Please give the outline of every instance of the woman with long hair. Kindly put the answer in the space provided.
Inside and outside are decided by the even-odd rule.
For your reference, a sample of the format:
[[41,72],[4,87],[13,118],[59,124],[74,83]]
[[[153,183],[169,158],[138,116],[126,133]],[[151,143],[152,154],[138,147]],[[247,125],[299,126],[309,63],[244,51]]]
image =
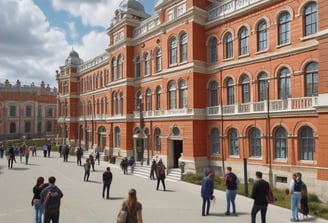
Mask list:
[[126,223],[143,223],[142,214],[142,206],[140,202],[138,202],[135,189],[130,189],[128,193],[128,198],[123,202],[122,207],[123,210],[127,211],[128,215],[127,216]]
[[44,183],[44,178],[40,176],[40,177],[37,178],[37,180],[36,184],[33,188],[33,196],[32,201],[31,203],[33,207],[34,205],[36,215],[35,216],[35,222],[38,223],[42,223],[43,206],[40,201],[40,194],[43,189],[49,185],[46,183]]

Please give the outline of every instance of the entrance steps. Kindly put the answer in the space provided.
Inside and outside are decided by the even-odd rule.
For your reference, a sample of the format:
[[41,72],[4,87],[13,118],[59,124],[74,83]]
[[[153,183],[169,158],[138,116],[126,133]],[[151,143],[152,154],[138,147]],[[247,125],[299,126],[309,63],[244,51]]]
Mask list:
[[[133,175],[144,178],[150,179],[150,174],[151,166],[149,165],[141,165],[141,164],[137,162],[134,169]],[[167,174],[165,179],[168,181],[171,181],[176,182],[181,180],[181,169],[179,168],[173,168],[171,169],[167,169]],[[156,173],[155,176],[156,178]]]

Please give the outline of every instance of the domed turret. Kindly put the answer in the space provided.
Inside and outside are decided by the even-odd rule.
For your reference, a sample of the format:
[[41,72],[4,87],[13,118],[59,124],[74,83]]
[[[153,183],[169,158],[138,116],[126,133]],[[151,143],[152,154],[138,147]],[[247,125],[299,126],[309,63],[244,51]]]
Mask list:
[[79,58],[79,54],[76,51],[72,50],[69,54],[68,58],[66,60],[65,64],[68,65],[81,65],[83,62],[83,60]]
[[135,0],[124,0],[120,3],[119,8],[120,10],[125,11],[131,10],[139,13],[145,13],[145,10],[143,5],[139,2]]

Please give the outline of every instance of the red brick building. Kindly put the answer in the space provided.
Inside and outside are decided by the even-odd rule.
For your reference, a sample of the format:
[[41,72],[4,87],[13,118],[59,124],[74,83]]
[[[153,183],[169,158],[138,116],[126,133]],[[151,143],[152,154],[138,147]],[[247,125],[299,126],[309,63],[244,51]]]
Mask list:
[[0,84],[0,141],[4,141],[12,139],[19,139],[24,136],[27,138],[55,138],[57,131],[57,116],[56,112],[57,98],[58,93],[56,88],[52,89],[48,86],[45,86],[44,81],[41,82],[40,86],[35,86],[34,84],[28,85],[22,85],[18,79],[13,86],[7,79],[4,84]]
[[248,177],[253,177],[255,171],[261,169],[274,186],[283,188],[288,187],[291,173],[300,171],[311,189],[328,199],[324,185],[328,179],[328,134],[326,130],[328,123],[328,56],[327,52],[328,44],[328,1],[304,0],[297,1],[289,0],[226,0],[222,1],[208,0],[159,0],[154,9],[156,14],[150,17],[139,2],[134,0],[122,0],[108,29],[109,45],[105,53],[89,61],[83,62],[73,50],[57,75],[59,87],[58,110],[61,133],[72,143],[103,151],[112,156],[135,156],[138,161],[148,161],[157,157],[161,157],[169,168],[177,168],[183,161],[186,171],[197,172],[208,166],[221,172],[228,164],[243,178],[244,164],[246,160]]

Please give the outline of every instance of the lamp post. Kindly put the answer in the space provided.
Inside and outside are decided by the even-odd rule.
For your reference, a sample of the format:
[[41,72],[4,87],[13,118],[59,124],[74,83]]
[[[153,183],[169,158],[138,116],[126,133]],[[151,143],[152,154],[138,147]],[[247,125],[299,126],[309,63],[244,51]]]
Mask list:
[[270,141],[270,99],[269,95],[270,91],[270,80],[268,79],[266,83],[267,89],[267,116],[266,120],[267,122],[266,124],[267,128],[266,133],[267,131],[267,149],[268,153],[269,167],[269,182],[271,186],[273,185],[273,181],[272,164],[271,148]]
[[[141,93],[138,99],[139,99],[139,115],[140,127],[140,131],[139,138],[141,138],[141,143],[142,159],[143,159],[144,150],[145,146],[145,142],[144,141],[146,137],[144,129],[145,125],[144,121],[143,112],[142,95]],[[147,149],[147,165],[149,165],[149,158],[150,154],[149,153],[149,146]]]

